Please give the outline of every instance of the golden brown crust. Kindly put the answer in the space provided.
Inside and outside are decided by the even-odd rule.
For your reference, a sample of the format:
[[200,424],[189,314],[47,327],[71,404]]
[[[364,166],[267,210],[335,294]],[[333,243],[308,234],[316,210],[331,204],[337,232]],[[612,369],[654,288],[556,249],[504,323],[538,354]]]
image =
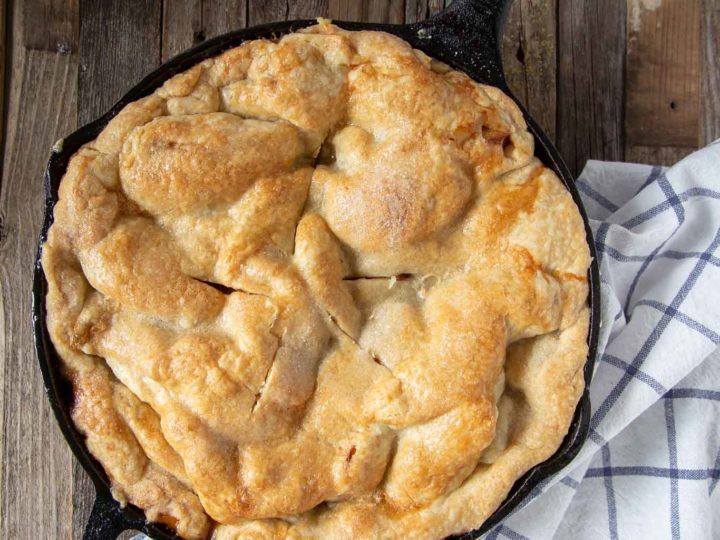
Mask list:
[[73,419],[112,481],[114,496],[144,508],[149,518],[171,524],[186,538],[335,538],[440,537],[478,527],[500,503],[516,479],[559,448],[582,390],[588,321],[586,272],[590,262],[582,221],[574,203],[553,173],[533,158],[533,143],[519,110],[503,92],[476,83],[385,33],[343,31],[324,22],[276,41],[247,42],[172,78],[152,95],[129,105],[69,161],[42,260],[49,285],[47,326],[75,391]]

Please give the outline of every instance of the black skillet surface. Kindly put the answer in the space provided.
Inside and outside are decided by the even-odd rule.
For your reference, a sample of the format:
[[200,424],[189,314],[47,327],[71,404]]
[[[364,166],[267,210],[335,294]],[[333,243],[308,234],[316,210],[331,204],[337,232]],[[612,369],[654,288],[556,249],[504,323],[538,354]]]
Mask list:
[[[252,39],[277,37],[314,24],[313,19],[273,23],[236,31],[207,41],[177,56],[147,76],[102,117],[71,134],[53,149],[44,177],[45,193],[45,214],[34,272],[33,297],[33,320],[36,349],[47,395],[62,432],[74,454],[92,479],[97,491],[96,500],[84,534],[84,540],[100,540],[115,539],[123,530],[137,529],[156,539],[180,539],[173,531],[161,524],[146,522],[143,512],[131,504],[122,510],[110,493],[108,479],[101,466],[88,452],[83,437],[74,426],[70,417],[72,394],[68,381],[61,374],[59,358],[50,340],[45,322],[45,300],[47,285],[40,261],[42,245],[53,220],[52,211],[58,196],[58,187],[71,156],[84,144],[94,139],[110,120],[127,104],[149,94],[171,77],[203,60]],[[499,47],[503,23],[510,0],[456,0],[451,6],[431,19],[410,25],[396,25],[350,22],[335,22],[338,26],[351,30],[379,30],[394,34],[408,41],[411,45],[467,74],[476,81],[496,86],[511,95],[503,76]],[[547,166],[554,170],[571,194],[583,217],[593,262],[588,274],[590,289],[591,322],[588,340],[589,350],[584,372],[586,384],[568,433],[559,449],[551,458],[533,468],[516,482],[505,500],[480,528],[462,535],[463,540],[479,537],[501,521],[544,479],[556,473],[574,458],[587,437],[590,408],[588,389],[595,359],[600,316],[599,277],[592,235],[573,178],[550,141],[525,110],[526,122],[536,141],[535,155]]]

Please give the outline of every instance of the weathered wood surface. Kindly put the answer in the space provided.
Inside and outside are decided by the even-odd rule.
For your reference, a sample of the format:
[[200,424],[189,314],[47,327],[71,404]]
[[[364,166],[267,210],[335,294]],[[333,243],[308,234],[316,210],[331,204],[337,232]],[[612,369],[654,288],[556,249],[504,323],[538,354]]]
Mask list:
[[77,42],[78,18],[77,4],[69,1],[62,19],[38,28],[28,18],[51,13],[58,8],[58,2],[26,0],[20,10],[18,4],[6,6],[12,29],[6,36],[6,46],[11,54],[6,70],[8,78],[4,126],[5,135],[0,203],[0,284],[2,304],[0,350],[2,361],[0,369],[2,405],[0,488],[0,538],[14,539],[67,538],[71,536],[72,512],[72,477],[73,461],[56,425],[42,388],[42,382],[32,343],[30,308],[30,294],[37,236],[42,218],[42,171],[50,149],[57,138],[75,127],[77,119],[77,87],[78,67]]
[[502,47],[504,69],[508,83],[515,95],[527,108],[530,113],[552,140],[556,140],[557,116],[557,74],[556,57],[557,29],[557,0],[516,0],[512,5],[507,19]]
[[82,15],[79,36],[80,75],[78,81],[78,118],[81,125],[90,121],[104,113],[128,90],[146,74],[159,64],[162,38],[160,30],[161,26],[162,0],[135,0],[113,1],[80,0],[80,11]]
[[[6,64],[7,54],[7,47],[5,31],[6,29],[6,3],[3,1],[0,5],[0,120],[4,119],[5,99]],[[2,148],[4,137],[4,128],[0,133],[0,148]],[[0,183],[1,181],[1,169],[0,167]],[[0,409],[2,406],[0,403]]]
[[661,3],[652,4],[639,0],[628,0],[626,71],[627,80],[625,92],[626,98],[625,120],[626,146],[643,145],[682,146],[691,147],[697,145],[699,137],[700,45],[699,0],[665,0]]
[[625,102],[625,160],[669,164],[676,162],[697,147],[703,137],[703,126],[700,122],[701,61],[700,46],[700,0],[667,0],[653,4],[642,0],[628,0]]
[[579,172],[588,158],[611,160],[622,160],[624,147],[623,118],[624,57],[625,51],[625,5],[617,0],[558,0],[558,36],[557,57],[558,61],[557,116],[557,144],[571,171]]
[[[42,207],[42,172],[52,142],[105,111],[146,73],[175,54],[199,42],[234,29],[275,20],[324,16],[337,19],[403,23],[419,21],[442,10],[448,0],[61,0],[9,0],[0,11],[0,82],[0,116],[3,120],[0,198],[0,416],[3,425],[0,434],[0,539],[80,538],[93,498],[92,487],[61,438],[44,395],[34,353],[30,325],[31,270]],[[511,89],[558,146],[572,171],[579,172],[588,158],[672,164],[698,146],[720,136],[720,0],[689,0],[693,9],[679,9],[687,0],[544,0],[515,0],[509,14],[502,47],[506,75]],[[660,37],[645,32],[652,20],[666,26]],[[642,24],[636,32],[633,25],[636,11]],[[647,14],[640,8],[649,5],[658,7]],[[668,105],[677,93],[676,110]]]
[[720,0],[702,0],[700,13],[701,27],[701,78],[702,82],[700,94],[701,110],[701,143],[706,144],[720,137]]

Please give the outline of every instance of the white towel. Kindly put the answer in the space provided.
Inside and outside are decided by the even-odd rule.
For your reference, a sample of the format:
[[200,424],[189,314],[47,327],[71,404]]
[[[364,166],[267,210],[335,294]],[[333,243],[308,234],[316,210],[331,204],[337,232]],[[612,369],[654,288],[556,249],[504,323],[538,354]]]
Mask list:
[[486,535],[487,540],[502,537],[515,539],[720,538],[720,489],[716,489],[720,473],[720,295],[720,139],[666,170],[659,167],[589,161],[577,182],[592,224],[601,270],[602,298],[602,326],[599,352],[591,389],[592,415],[590,436],[575,460],[560,473],[542,485],[515,512]]

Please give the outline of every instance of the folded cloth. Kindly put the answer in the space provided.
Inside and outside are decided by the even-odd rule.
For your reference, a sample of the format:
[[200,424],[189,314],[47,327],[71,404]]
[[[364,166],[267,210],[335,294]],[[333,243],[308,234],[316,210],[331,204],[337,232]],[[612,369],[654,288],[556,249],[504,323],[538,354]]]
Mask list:
[[487,540],[503,537],[514,539],[669,538],[716,538],[720,536],[720,489],[716,489],[720,473],[720,285],[720,140],[667,169],[642,165],[589,161],[577,182],[593,228],[601,270],[602,324],[597,360],[591,388],[592,413],[589,438],[574,461],[561,472],[537,487],[514,513],[484,536]]
[[720,139],[668,169],[640,165],[589,161],[577,182],[593,229],[601,272],[602,320],[600,345],[591,388],[592,411],[589,437],[576,459],[561,472],[537,487],[516,511],[487,534],[485,538],[539,539],[648,538],[720,538],[720,430],[720,255]]

